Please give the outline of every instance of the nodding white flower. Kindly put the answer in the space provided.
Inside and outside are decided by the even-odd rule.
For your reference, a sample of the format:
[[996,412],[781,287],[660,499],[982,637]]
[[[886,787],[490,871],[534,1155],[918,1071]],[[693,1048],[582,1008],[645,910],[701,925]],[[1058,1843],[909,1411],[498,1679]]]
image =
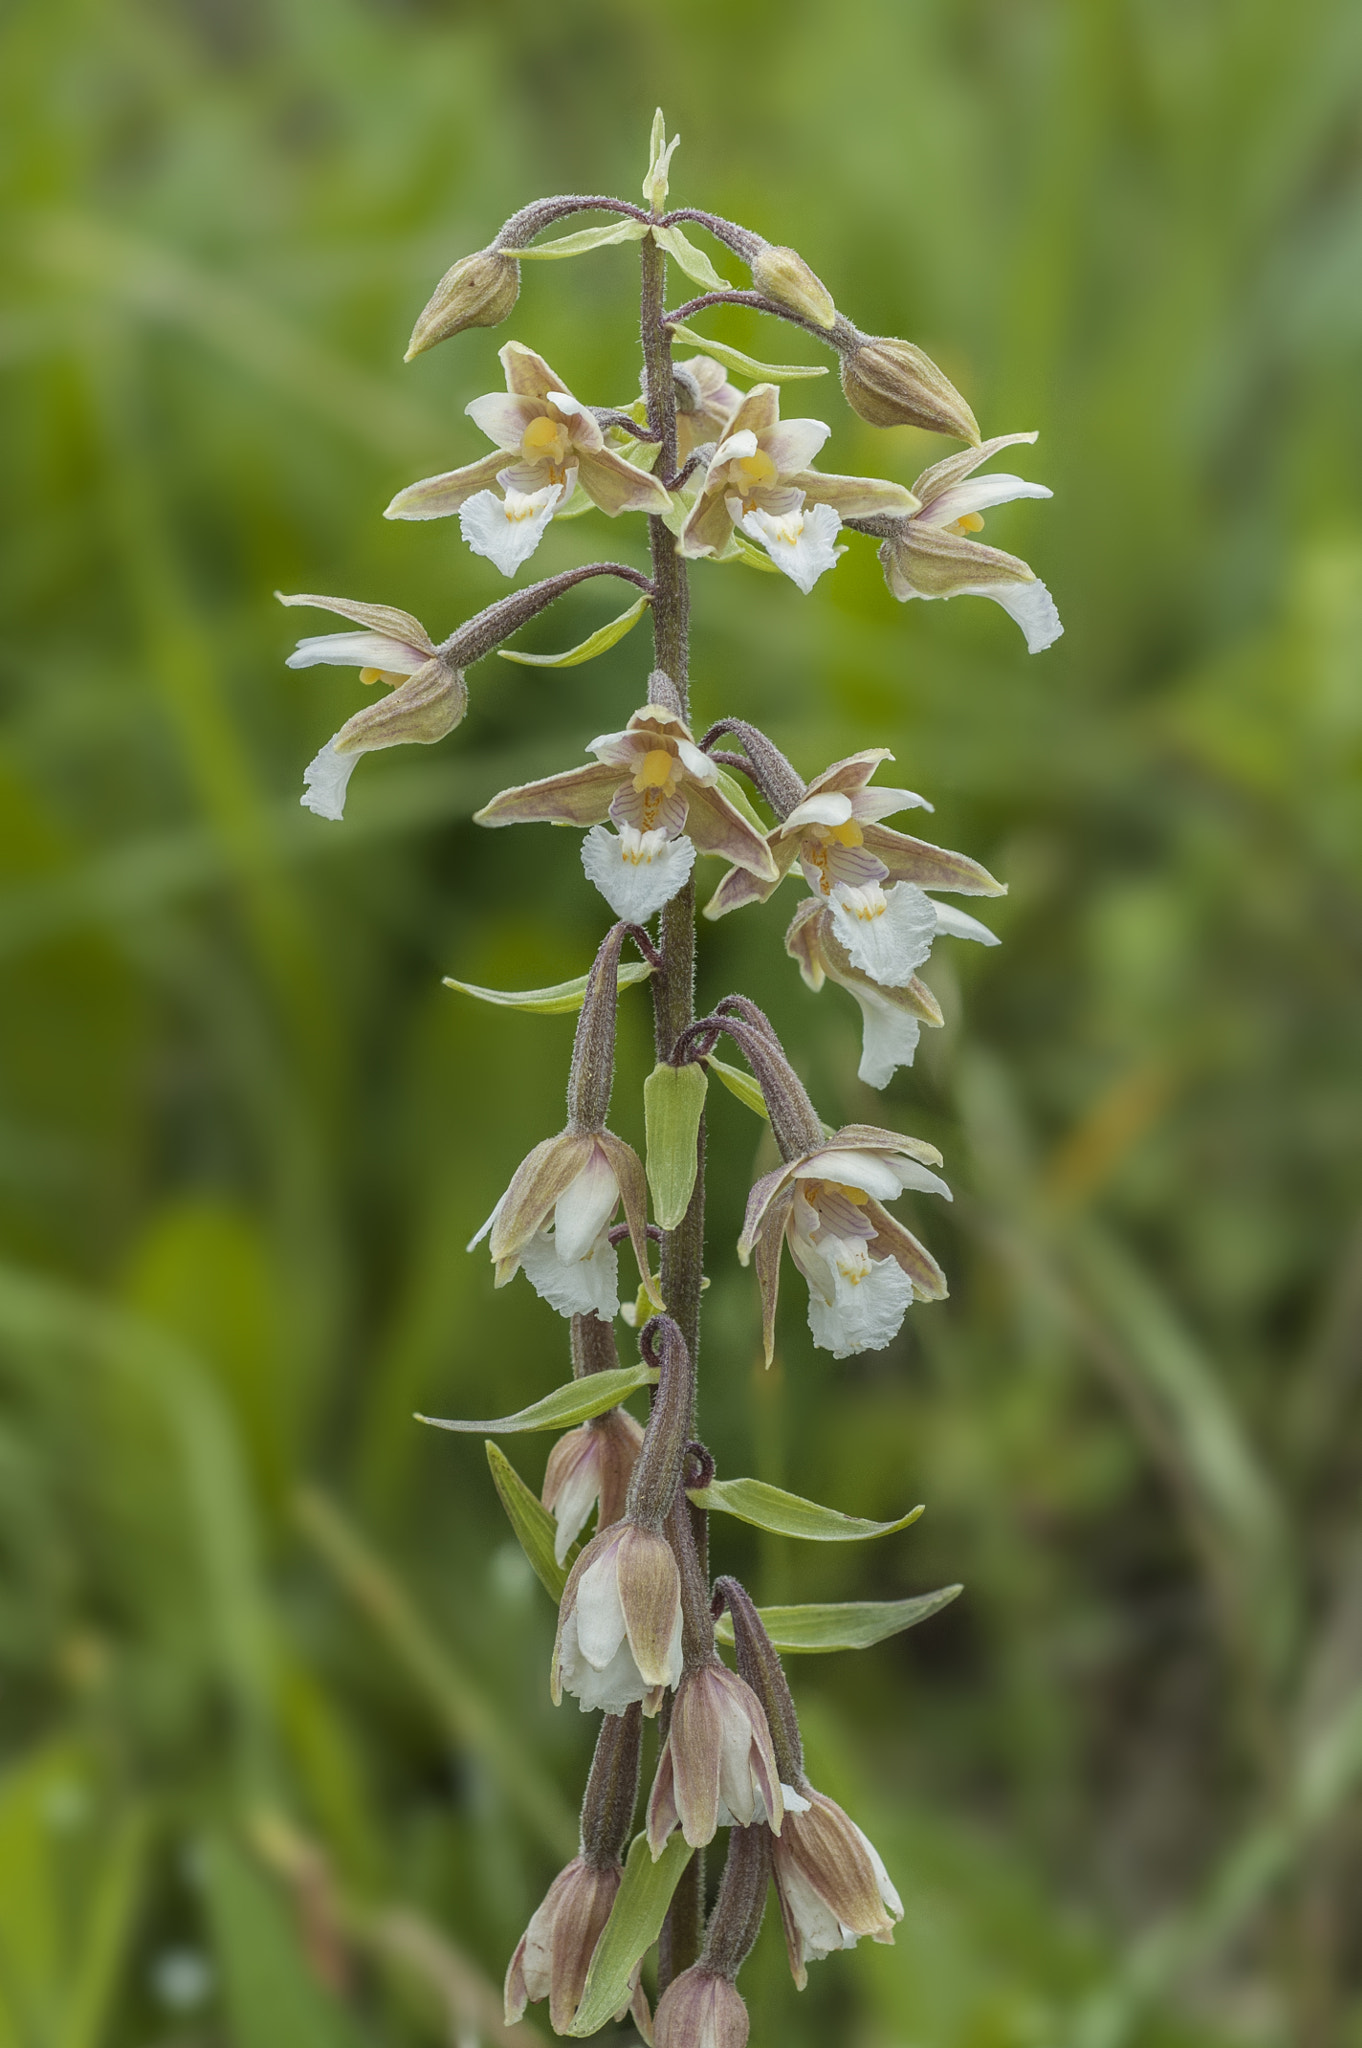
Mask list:
[[1023,560],[977,542],[971,536],[983,527],[983,511],[1020,498],[1049,498],[1050,489],[1004,473],[975,478],[973,471],[1004,446],[1036,441],[1036,432],[999,436],[932,466],[917,478],[913,487],[920,509],[896,520],[894,533],[879,550],[887,584],[898,600],[949,598],[963,593],[989,597],[1005,609],[1022,629],[1030,653],[1042,651],[1064,632],[1050,592]]
[[694,867],[695,845],[684,833],[671,838],[663,828],[641,831],[626,822],[616,835],[600,824],[587,832],[582,847],[583,868],[618,917],[643,925],[684,887]]
[[916,884],[895,883],[887,893],[876,882],[856,888],[839,882],[832,890],[829,914],[837,936],[852,962],[883,987],[905,987],[928,957],[938,929],[934,904]]
[[716,918],[747,903],[766,899],[797,862],[810,887],[826,900],[839,883],[856,888],[907,880],[925,888],[986,895],[1006,893],[1003,887],[976,861],[900,832],[879,821],[897,812],[914,807],[932,809],[925,799],[911,790],[875,785],[870,781],[880,763],[894,758],[888,749],[870,749],[834,763],[809,783],[800,802],[767,835],[777,879],[771,880],[737,866],[726,875],[706,907],[706,917]]
[[643,1437],[643,1428],[623,1407],[617,1407],[560,1437],[549,1456],[541,1497],[544,1505],[556,1518],[555,1557],[561,1566],[593,1510],[598,1507],[598,1530],[603,1530],[620,1519]]
[[[775,880],[775,865],[764,835],[738,811],[721,789],[717,766],[694,742],[688,727],[666,707],[648,704],[632,716],[626,730],[600,736],[589,745],[596,762],[500,793],[475,815],[475,822],[492,826],[541,821],[592,827],[609,819],[622,831],[628,826],[641,837],[634,866],[651,869],[661,860],[661,849],[651,841],[646,861],[640,852],[643,836],[659,832],[674,842],[684,833],[697,852],[717,853],[754,874]],[[622,871],[626,856],[607,848],[590,856],[600,867],[587,869],[598,886],[617,860]],[[660,871],[675,879],[684,855],[677,852]]]
[[838,513],[828,504],[814,504],[777,515],[760,508],[743,514],[738,522],[744,532],[763,546],[774,563],[805,593],[810,593],[819,577],[847,551],[833,544],[842,524]]
[[728,383],[723,367],[703,354],[672,364],[677,394],[677,437],[678,461],[682,466],[699,447],[719,441],[731,416],[742,401],[742,392]]
[[616,1715],[640,1701],[646,1716],[656,1715],[666,1690],[677,1685],[682,1673],[682,1620],[679,1571],[673,1554],[663,1535],[625,1519],[598,1533],[578,1556],[563,1591],[552,1663],[551,1692],[556,1705],[565,1691],[576,1696],[583,1712],[599,1710]]
[[[472,551],[486,557],[508,578],[514,577],[522,565],[533,555],[546,527],[564,496],[564,484],[550,484],[535,493],[523,493],[506,481],[503,497],[490,490],[478,491],[461,506],[459,514],[462,536]],[[510,477],[510,470],[501,473],[499,480]]]
[[[397,494],[384,514],[389,518],[426,519],[450,516],[499,483],[508,500],[511,492],[536,500],[535,522],[544,511],[543,492],[554,488],[560,493],[518,559],[526,560],[552,511],[564,508],[578,483],[596,506],[611,516],[630,510],[663,516],[671,509],[668,494],[658,479],[631,464],[610,445],[592,412],[578,402],[543,359],[520,343],[508,342],[499,352],[506,378],[507,392],[483,395],[465,407],[470,418],[496,445],[494,453],[468,466],[418,481]],[[470,544],[484,553],[495,516],[484,504],[474,516]]]
[[648,1806],[647,1834],[654,1861],[659,1857],[677,1825],[692,1848],[706,1845],[721,1825],[765,1823],[778,1836],[784,1815],[784,1800],[765,1713],[756,1694],[742,1678],[717,1662],[687,1670],[679,1685]]
[[897,1333],[913,1299],[944,1298],[947,1291],[942,1271],[928,1252],[882,1205],[910,1188],[951,1197],[947,1184],[928,1168],[940,1164],[940,1154],[921,1141],[870,1125],[847,1125],[831,1135],[825,1144],[765,1175],[751,1191],[737,1252],[744,1265],[754,1256],[762,1297],[766,1360],[772,1361],[782,1245],[786,1246],[809,1286],[809,1321],[815,1344],[839,1357],[885,1347]]
[[792,1972],[798,1989],[806,1986],[808,1961],[822,1959],[835,1950],[851,1948],[864,1936],[892,1946],[894,1923],[903,1917],[903,1905],[875,1847],[839,1805],[804,1782],[799,1807],[787,1813],[785,1826],[773,1847],[774,1875]]
[[364,630],[305,637],[285,664],[297,669],[321,664],[358,667],[364,685],[384,684],[392,694],[354,714],[307,765],[301,804],[334,822],[342,819],[349,779],[361,754],[405,743],[430,744],[443,737],[461,721],[468,705],[464,674],[441,654],[418,619],[398,608],[318,595],[275,593],[283,605],[321,608],[353,621]]
[[[912,1064],[922,1023],[938,1027],[945,1021],[931,989],[912,971],[903,981],[889,981],[867,970],[865,947],[857,960],[841,935],[838,905],[811,896],[801,903],[786,933],[786,952],[797,961],[804,981],[816,993],[828,978],[848,990],[862,1009],[863,1047],[858,1078],[877,1089],[885,1087],[898,1067]],[[928,908],[936,934],[967,938],[989,945],[999,944],[998,937],[979,921],[953,907],[926,896],[912,884],[902,882],[887,894],[910,890]]]
[[[528,2002],[548,1999],[551,2026],[560,2036],[569,2033],[581,2002],[590,1965],[619,1890],[624,1870],[620,1864],[593,1866],[580,1854],[556,1877],[515,1950],[506,1974],[504,1993],[505,2020],[511,2026],[523,2018]],[[621,2020],[632,2002],[638,2019],[646,2019],[646,2005],[639,2005],[638,1969],[634,1971],[633,1999],[624,2005],[616,2018]]]
[[[831,431],[825,422],[813,419],[780,420],[778,387],[768,383],[753,386],[729,417],[678,540],[679,553],[692,557],[717,556],[732,552],[733,529],[749,515],[763,512],[778,520],[817,504],[830,507],[840,518],[907,515],[917,509],[918,498],[903,486],[885,480],[834,475],[813,470],[812,461]],[[832,535],[817,526],[810,531],[830,544]],[[817,573],[832,564],[822,560]]]
[[749,2038],[749,2020],[745,2002],[731,1979],[698,1963],[678,1974],[662,1994],[653,2023],[654,2048],[745,2048]]
[[524,1160],[488,1220],[469,1243],[470,1251],[487,1235],[499,1287],[522,1269],[539,1295],[563,1315],[594,1314],[607,1321],[618,1311],[618,1261],[608,1233],[622,1201],[630,1238],[646,1290],[653,1292],[646,1246],[646,1181],[641,1161],[631,1147],[608,1131],[568,1131],[539,1144]]

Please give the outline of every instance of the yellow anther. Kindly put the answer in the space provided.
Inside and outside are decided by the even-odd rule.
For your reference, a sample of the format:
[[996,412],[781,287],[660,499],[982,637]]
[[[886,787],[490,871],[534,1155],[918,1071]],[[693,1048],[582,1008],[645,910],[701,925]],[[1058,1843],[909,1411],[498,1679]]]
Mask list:
[[678,766],[677,758],[663,749],[650,749],[643,757],[633,775],[633,787],[639,791],[651,788],[664,789],[669,785]]
[[868,1205],[870,1197],[863,1189],[846,1184],[830,1184],[836,1192],[855,1206],[860,1207]]
[[568,431],[564,424],[547,416],[539,416],[530,421],[522,436],[522,452],[528,462],[548,462],[552,465],[561,465],[570,445]]
[[982,530],[984,526],[984,519],[978,513],[966,513],[953,523],[953,529],[962,535],[966,535]]
[[739,458],[735,466],[744,488],[744,493],[748,494],[755,488],[772,481],[778,474],[775,463],[765,451],[759,448],[753,456]]
[[864,834],[860,825],[852,818],[837,826],[827,828],[827,837],[839,845],[849,848],[860,847],[864,842]]
[[380,682],[391,688],[397,686],[407,679],[400,673],[388,671],[373,667],[361,668],[359,679],[362,685],[372,686]]

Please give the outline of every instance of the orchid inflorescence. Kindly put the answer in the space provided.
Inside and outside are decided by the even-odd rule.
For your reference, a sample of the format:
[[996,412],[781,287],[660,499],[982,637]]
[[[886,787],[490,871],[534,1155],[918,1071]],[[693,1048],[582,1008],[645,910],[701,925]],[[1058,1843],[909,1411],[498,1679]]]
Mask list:
[[[507,387],[467,406],[494,452],[399,491],[389,518],[458,518],[467,545],[513,579],[555,521],[588,510],[647,518],[651,571],[605,561],[549,576],[488,607],[438,645],[408,612],[335,598],[284,597],[335,612],[357,629],[303,639],[289,665],[351,664],[389,693],[350,718],[307,767],[304,805],[340,820],[350,774],[364,751],[443,738],[465,715],[468,669],[582,581],[608,574],[639,592],[629,611],[563,658],[575,664],[613,644],[651,611],[655,662],[628,725],[589,741],[587,763],[494,795],[475,816],[486,827],[543,821],[582,829],[582,867],[616,918],[582,980],[497,1001],[579,1011],[563,1130],[531,1150],[483,1227],[499,1287],[519,1273],[570,1323],[572,1382],[496,1429],[573,1425],[554,1446],[540,1502],[496,1451],[493,1471],[517,1534],[560,1606],[550,1685],[604,1716],[582,1811],[580,1854],[555,1880],[513,1956],[505,1982],[508,2021],[542,1998],[558,2033],[587,2034],[628,2011],[659,2048],[742,2048],[749,2020],[735,1983],[775,1885],[793,1973],[864,1936],[888,1942],[903,1907],[878,1853],[846,1813],[809,1783],[779,1646],[841,1647],[835,1609],[784,1610],[772,1629],[734,1578],[708,1579],[708,1513],[719,1508],[785,1533],[865,1535],[880,1530],[749,1480],[720,1481],[695,1429],[704,1201],[704,1104],[712,1076],[765,1116],[779,1161],[752,1187],[737,1253],[755,1267],[769,1364],[784,1250],[806,1283],[813,1344],[839,1358],[890,1345],[913,1302],[945,1296],[941,1267],[890,1207],[907,1191],[950,1197],[934,1147],[878,1124],[824,1125],[762,1010],[736,994],[695,1015],[696,858],[726,863],[704,913],[719,919],[803,879],[785,948],[812,989],[829,979],[851,993],[863,1015],[862,1081],[882,1089],[943,1013],[920,974],[939,936],[997,943],[988,928],[940,897],[1003,893],[982,865],[885,823],[926,801],[875,779],[889,751],[872,747],[803,779],[769,736],[738,716],[693,734],[688,691],[688,563],[730,561],[781,572],[806,595],[844,552],[841,533],[871,536],[896,599],[986,595],[1005,608],[1037,652],[1062,631],[1049,593],[1023,561],[977,540],[984,510],[1047,489],[980,466],[1030,433],[983,438],[961,394],[913,343],[860,333],[798,253],[699,209],[666,210],[671,143],[657,115],[642,205],[602,196],[546,198],[516,213],[488,247],[451,267],[416,324],[409,357],[467,328],[500,324],[517,304],[521,262],[635,241],[641,258],[642,396],[619,407],[584,404],[540,355],[514,340],[499,351]],[[872,426],[915,425],[968,443],[905,484],[816,469],[828,424],[781,417],[779,382],[818,370],[768,366],[689,332],[691,318],[734,304],[787,321],[836,353],[849,406]],[[651,980],[658,1064],[645,1089],[647,1161],[608,1128],[619,986]],[[751,289],[732,288],[683,230],[698,223],[751,271]],[[644,1720],[657,1719],[660,1743],[644,1828],[633,1845]],[[729,1831],[727,1860],[708,1919],[701,1858],[721,1827]],[[666,310],[667,260],[702,286],[700,297]],[[636,1329],[641,1365],[620,1367],[615,1318]],[[543,230],[583,211],[611,218],[545,243]],[[659,2004],[651,2014],[639,1973],[657,1941]],[[645,1383],[654,1387],[646,1429],[619,1402]],[[619,1256],[626,1240],[639,1278],[621,1291]],[[751,1078],[718,1057],[721,1040],[742,1054]],[[738,1666],[719,1659],[719,1617]],[[678,339],[701,351],[673,361]]]

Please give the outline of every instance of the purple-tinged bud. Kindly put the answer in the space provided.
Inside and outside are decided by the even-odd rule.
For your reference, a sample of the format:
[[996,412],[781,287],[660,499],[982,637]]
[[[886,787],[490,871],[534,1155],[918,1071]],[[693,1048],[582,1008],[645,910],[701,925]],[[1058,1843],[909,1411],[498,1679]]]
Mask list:
[[408,361],[443,340],[467,328],[496,326],[507,318],[516,304],[520,287],[520,265],[514,257],[490,247],[460,259],[444,275],[416,323],[404,359]]
[[709,1843],[720,1825],[750,1826],[763,1821],[778,1835],[782,1824],[784,1801],[767,1722],[760,1701],[745,1681],[716,1662],[687,1670],[679,1686],[648,1807],[647,1833],[655,1860],[679,1823],[684,1839],[695,1848]]
[[507,1971],[504,1992],[506,2024],[511,2025],[522,2019],[528,2002],[548,1999],[550,2022],[558,2035],[569,2033],[581,2001],[590,1964],[616,1898],[623,1874],[619,1865],[595,1869],[580,1855],[558,1874],[518,1944]]
[[750,2034],[746,2004],[731,1980],[698,1964],[678,1975],[663,1995],[654,2018],[654,2048],[745,2048]]
[[602,1532],[620,1519],[643,1438],[643,1428],[626,1410],[618,1407],[563,1435],[550,1453],[542,1491],[543,1505],[554,1514],[556,1522],[555,1555],[560,1565],[598,1503],[597,1527]]
[[836,1950],[851,1948],[864,1936],[892,1946],[894,1923],[903,1917],[903,1905],[876,1849],[842,1808],[805,1782],[801,1786],[801,1805],[788,1811],[780,1837],[773,1845],[774,1873],[792,1973],[798,1989],[806,1986],[808,1961],[821,1959]]
[[788,247],[764,244],[750,263],[754,288],[773,303],[824,329],[832,329],[837,317],[835,304],[830,292],[796,250]]
[[841,380],[848,403],[860,417],[876,427],[910,425],[959,437],[979,446],[981,436],[972,410],[939,368],[914,344],[892,337],[860,337],[841,355]]
[[578,1697],[582,1710],[620,1714],[637,1700],[650,1717],[657,1712],[666,1689],[676,1685],[682,1673],[682,1615],[679,1571],[672,1550],[663,1535],[628,1520],[601,1531],[581,1552],[564,1586],[553,1658],[550,1690],[556,1705],[565,1690]]

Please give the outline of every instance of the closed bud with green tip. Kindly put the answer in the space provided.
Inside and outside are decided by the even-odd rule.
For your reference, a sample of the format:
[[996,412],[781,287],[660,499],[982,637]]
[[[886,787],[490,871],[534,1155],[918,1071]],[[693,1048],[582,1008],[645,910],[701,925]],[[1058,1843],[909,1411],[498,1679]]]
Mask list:
[[445,273],[415,325],[404,359],[408,361],[440,342],[468,328],[497,326],[510,316],[520,291],[520,267],[515,257],[492,247],[461,258]]

